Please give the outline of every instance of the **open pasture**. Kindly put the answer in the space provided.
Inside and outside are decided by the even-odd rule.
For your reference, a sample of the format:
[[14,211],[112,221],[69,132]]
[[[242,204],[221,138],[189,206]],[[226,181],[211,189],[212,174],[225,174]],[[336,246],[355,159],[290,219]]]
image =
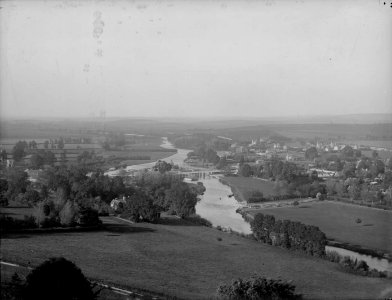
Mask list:
[[352,299],[375,299],[390,286],[390,280],[358,276],[346,273],[336,264],[312,257],[306,256],[206,227],[196,225],[188,221],[170,217],[163,218],[159,224],[130,224],[112,217],[105,217],[103,220],[106,228],[98,231],[43,234],[10,234],[1,237],[1,256],[3,260],[33,266],[37,265],[49,257],[62,256],[75,262],[89,278],[106,282],[113,285],[143,289],[184,299],[212,299],[219,284],[241,277],[249,277],[255,273],[272,278],[280,277],[285,280],[293,280],[298,292],[302,293],[306,299],[323,299],[327,298]]
[[[313,202],[300,205],[297,208],[292,206],[288,207],[257,209],[246,209],[252,215],[259,213],[274,215],[278,219],[286,219],[294,221],[298,221],[306,224],[318,226],[329,238],[340,242],[344,242],[370,249],[379,250],[392,254],[392,212],[383,210],[330,201],[325,201],[321,202]],[[355,222],[360,219],[360,223]]]
[[222,182],[230,186],[236,195],[241,199],[245,201],[254,191],[258,191],[262,192],[265,197],[269,195],[275,195],[274,188],[274,184],[273,182],[251,177],[236,177],[229,176],[222,178]]

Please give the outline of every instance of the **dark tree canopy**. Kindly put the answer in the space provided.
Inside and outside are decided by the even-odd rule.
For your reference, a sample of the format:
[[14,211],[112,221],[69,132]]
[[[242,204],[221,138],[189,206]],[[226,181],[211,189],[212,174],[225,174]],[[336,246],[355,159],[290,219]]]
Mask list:
[[348,145],[346,146],[342,149],[342,151],[343,155],[347,157],[353,157],[354,155],[354,151],[352,147]]
[[10,201],[15,199],[20,193],[25,193],[26,191],[27,186],[29,185],[27,173],[22,170],[16,169],[9,169],[6,174],[6,178],[8,183],[7,190],[5,193],[5,197]]
[[171,170],[172,169],[172,165],[171,164],[164,161],[158,160],[158,161],[155,165],[154,169],[157,171],[158,171],[162,174]]
[[44,262],[33,270],[26,278],[26,283],[23,294],[25,300],[34,300],[38,299],[45,300],[50,300],[54,299],[63,300],[84,300],[95,299],[95,295],[92,291],[90,283],[76,265],[62,257],[57,258],[52,258]]
[[26,141],[18,141],[15,145],[12,150],[13,159],[16,161],[19,161],[26,155],[25,150],[28,146]]
[[305,158],[308,159],[312,160],[318,156],[318,152],[316,148],[317,147],[310,147],[312,148],[308,148],[305,152]]
[[244,177],[248,177],[252,175],[252,170],[249,164],[245,164],[241,165],[241,166],[239,170],[239,173]]

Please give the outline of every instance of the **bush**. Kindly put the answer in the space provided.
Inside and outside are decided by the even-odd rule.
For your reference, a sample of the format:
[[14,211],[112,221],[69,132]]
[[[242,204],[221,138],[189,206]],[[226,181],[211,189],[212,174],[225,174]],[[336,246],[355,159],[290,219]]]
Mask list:
[[0,218],[0,227],[2,231],[13,230],[36,228],[35,218],[32,216],[25,216],[23,220],[17,219],[7,216],[1,215]]
[[48,228],[51,227],[55,227],[60,225],[60,223],[58,219],[58,215],[55,209],[54,205],[52,201],[48,200],[48,201],[39,202],[34,208],[33,211],[33,215],[35,218],[36,223],[38,227]]
[[356,224],[357,222],[358,224],[362,222],[363,221],[359,218],[357,218],[356,220]]
[[195,214],[195,215],[190,216],[186,219],[188,220],[195,224],[208,227],[212,227],[212,223],[206,219],[203,218],[198,215]]
[[296,299],[302,299],[302,296],[298,294],[295,294],[295,286],[288,282],[284,282],[280,280],[268,279],[258,276],[254,276],[246,280],[238,279],[234,281],[229,285],[222,285],[218,287],[217,296],[221,299],[233,299],[237,300],[242,299],[246,300],[263,299],[285,300]]
[[332,252],[327,252],[325,257],[327,260],[332,262],[337,263],[344,268],[347,272],[359,275],[373,277],[387,277],[387,276],[386,272],[375,270],[377,269],[370,269],[366,262],[362,260],[359,260],[359,261],[348,256],[343,256],[339,254],[335,251],[330,251]]
[[95,210],[89,207],[84,207],[79,210],[79,224],[82,226],[96,226],[101,224],[101,222],[99,219],[98,212]]
[[64,300],[68,299],[83,300],[95,299],[90,283],[85,277],[79,268],[73,263],[61,257],[59,258],[52,258],[44,262],[33,270],[26,278],[26,284],[23,291],[23,299],[30,300],[40,299],[45,300],[57,299]]
[[74,226],[77,222],[79,214],[77,205],[73,204],[71,201],[67,201],[59,213],[59,218],[61,225],[68,227],[70,226]]
[[340,263],[341,257],[342,256],[335,251],[329,251],[331,252],[327,252],[325,258],[329,261],[336,263]]
[[24,202],[25,202],[30,206],[32,206],[39,202],[41,200],[39,192],[29,187],[24,195]]
[[12,275],[11,281],[1,281],[1,286],[0,293],[1,291],[0,298],[0,299],[4,299],[13,300],[22,299],[22,295],[23,283],[21,279],[16,272]]

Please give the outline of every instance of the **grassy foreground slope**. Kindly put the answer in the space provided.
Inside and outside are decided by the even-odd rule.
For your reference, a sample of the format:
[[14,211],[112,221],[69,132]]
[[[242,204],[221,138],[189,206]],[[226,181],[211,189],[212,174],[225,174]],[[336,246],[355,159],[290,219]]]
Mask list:
[[218,284],[240,277],[248,277],[256,272],[268,277],[275,278],[292,279],[299,292],[309,299],[322,298],[365,299],[384,298],[383,294],[392,284],[389,279],[368,278],[345,273],[339,269],[338,265],[318,259],[305,256],[236,236],[223,233],[214,229],[194,225],[182,220],[171,218],[162,219],[161,224],[130,224],[112,217],[103,218],[106,226],[106,230],[91,232],[79,232],[56,234],[15,234],[1,237],[1,255],[3,260],[25,264],[37,265],[47,258],[54,256],[62,256],[75,262],[82,270],[86,276],[114,284],[149,290],[188,299],[204,299],[213,298]]
[[[388,211],[359,206],[338,202],[322,201],[324,202],[312,202],[300,205],[299,207],[286,207],[258,209],[247,209],[250,214],[254,215],[259,212],[266,214],[274,215],[278,219],[289,219],[295,221],[299,221],[306,224],[318,226],[328,237],[341,242],[345,242],[371,249],[378,249],[388,253],[392,254],[392,211]],[[361,223],[356,222],[357,217],[361,219]]]

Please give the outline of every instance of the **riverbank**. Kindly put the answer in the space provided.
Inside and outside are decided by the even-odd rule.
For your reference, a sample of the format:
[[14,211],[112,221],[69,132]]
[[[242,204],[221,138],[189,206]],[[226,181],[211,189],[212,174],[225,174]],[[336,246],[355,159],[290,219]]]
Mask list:
[[226,177],[220,177],[219,180],[221,183],[230,187],[232,193],[231,196],[235,198],[238,202],[242,204],[246,203],[246,199],[240,191],[235,185],[231,183],[227,180],[226,181]]
[[263,180],[259,178],[250,177],[232,176],[224,176],[221,182],[231,187],[233,191],[233,193],[240,202],[247,202],[249,198],[253,196],[255,192],[262,193],[264,198],[277,195],[277,194],[274,188],[275,183],[271,181],[267,180]]

